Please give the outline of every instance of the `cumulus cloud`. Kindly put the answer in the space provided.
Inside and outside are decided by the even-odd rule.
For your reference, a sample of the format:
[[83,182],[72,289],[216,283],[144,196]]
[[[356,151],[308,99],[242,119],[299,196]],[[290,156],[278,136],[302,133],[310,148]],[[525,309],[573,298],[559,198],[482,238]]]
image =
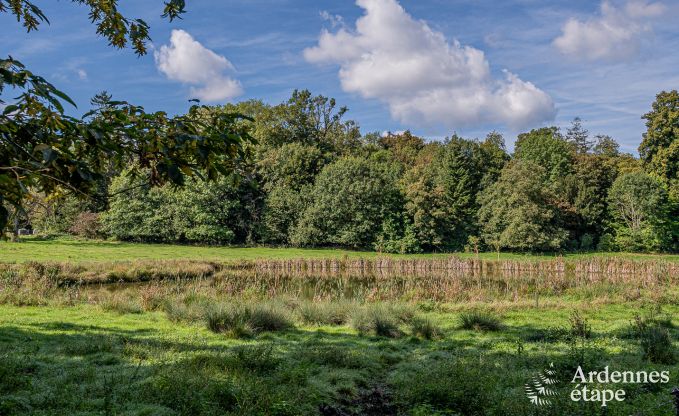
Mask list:
[[192,98],[196,98],[208,102],[214,102],[231,99],[240,95],[243,91],[240,83],[226,75],[226,72],[235,70],[233,64],[224,57],[206,48],[185,31],[181,30],[172,30],[170,44],[161,46],[154,54],[157,67],[168,79],[191,85],[190,93]]
[[472,47],[461,45],[458,41],[449,42],[443,34],[434,30],[425,22],[412,18],[396,0],[357,0],[356,4],[365,12],[355,23],[355,30],[343,27],[334,32],[322,31],[317,45],[304,51],[305,60],[312,63],[332,63],[340,65],[339,76],[343,90],[358,94],[365,98],[378,99],[388,104],[392,116],[402,122],[425,126],[442,125],[457,127],[496,123],[518,128],[553,119],[556,111],[552,99],[536,86],[507,71],[503,79],[494,79],[484,53]]
[[583,21],[573,18],[569,19],[563,26],[561,35],[553,41],[554,45],[561,53],[577,60],[588,61],[607,61],[616,62],[628,60],[637,56],[644,41],[653,32],[649,22],[665,13],[666,7],[660,2],[650,3],[645,0],[630,0],[622,7],[618,7],[609,1],[605,0],[601,5],[600,15]]
[[83,69],[78,69],[77,68],[76,73],[79,79],[84,81],[88,79],[88,73]]

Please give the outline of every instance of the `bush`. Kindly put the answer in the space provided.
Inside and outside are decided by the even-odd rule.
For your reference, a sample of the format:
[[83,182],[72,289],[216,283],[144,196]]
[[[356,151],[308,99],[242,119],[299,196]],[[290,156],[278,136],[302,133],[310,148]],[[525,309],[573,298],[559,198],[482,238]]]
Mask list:
[[633,326],[636,334],[640,341],[643,352],[643,357],[653,363],[662,364],[674,364],[676,359],[671,338],[668,330],[652,320],[646,320],[637,315]]
[[581,236],[580,241],[580,249],[584,251],[588,251],[593,249],[594,247],[594,238],[595,237],[590,234],[586,233]]
[[384,221],[382,228],[382,232],[377,236],[377,240],[374,244],[375,251],[383,253],[395,253],[402,254],[421,253],[422,251],[414,228],[412,224],[405,224],[404,226],[400,223],[405,221],[398,221],[391,218]]
[[460,325],[461,329],[484,331],[498,331],[503,328],[503,324],[499,318],[487,312],[477,311],[471,311],[473,312],[462,313],[460,316]]
[[579,311],[574,311],[569,319],[571,328],[570,329],[571,334],[573,337],[587,339],[591,337],[591,328],[589,324],[587,319],[580,314]]
[[104,236],[102,231],[98,213],[88,212],[83,212],[78,215],[69,229],[69,233],[80,237],[92,239],[101,238]]
[[614,252],[619,250],[615,243],[615,237],[608,233],[601,236],[599,242],[597,246],[597,251],[610,252]]

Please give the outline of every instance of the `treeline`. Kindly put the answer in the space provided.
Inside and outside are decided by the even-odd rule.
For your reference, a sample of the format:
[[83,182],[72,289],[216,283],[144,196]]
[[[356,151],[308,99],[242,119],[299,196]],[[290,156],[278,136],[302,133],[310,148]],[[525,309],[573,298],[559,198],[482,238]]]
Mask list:
[[239,164],[238,173],[209,182],[191,178],[184,187],[167,186],[150,189],[147,179],[132,177],[125,172],[112,172],[101,185],[103,195],[113,195],[106,200],[40,199],[28,209],[28,224],[44,233],[69,232],[90,237],[109,237],[130,241],[217,244],[263,244],[305,246],[341,246],[402,253],[469,250],[556,251],[596,250],[653,252],[679,250],[679,94],[675,91],[659,94],[651,112],[643,116],[649,126],[639,149],[640,159],[621,152],[615,140],[607,136],[590,136],[577,118],[566,132],[554,127],[536,129],[519,135],[512,155],[507,152],[502,135],[491,133],[480,141],[453,136],[442,142],[427,141],[408,132],[400,134],[361,134],[357,123],[345,119],[347,109],[324,97],[297,90],[284,104],[272,106],[254,100],[218,108],[214,111],[236,112],[251,116],[253,121],[241,121],[254,140],[247,145],[247,156]]

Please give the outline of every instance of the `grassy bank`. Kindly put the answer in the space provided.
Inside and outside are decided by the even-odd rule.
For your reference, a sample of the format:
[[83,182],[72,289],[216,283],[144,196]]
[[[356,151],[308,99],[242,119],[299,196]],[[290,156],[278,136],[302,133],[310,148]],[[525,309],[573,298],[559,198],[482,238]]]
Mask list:
[[[440,258],[450,256],[446,253],[411,255],[386,255],[378,253],[337,249],[311,249],[255,247],[251,248],[233,247],[211,247],[153,244],[145,244],[83,240],[63,238],[51,240],[42,240],[31,238],[26,238],[19,243],[0,241],[0,262],[51,261],[68,261],[72,262],[97,261],[159,260],[168,259],[186,259],[210,261],[225,261],[267,259],[291,259],[306,258],[310,259],[329,258],[374,258],[380,256],[387,256],[397,258]],[[654,255],[627,253],[589,253],[585,254],[563,254],[566,259],[579,259],[597,257],[616,257],[633,260],[652,259],[661,259],[667,261],[679,262],[679,255]],[[500,253],[500,260],[524,260],[528,261],[541,260],[557,257],[556,255],[530,255],[510,253]],[[496,253],[481,253],[478,258],[491,260],[499,258]],[[471,253],[455,253],[461,258],[477,257]]]
[[[397,415],[560,415],[564,414],[601,415],[600,405],[569,402],[566,381],[552,406],[537,408],[528,402],[523,385],[553,362],[560,380],[570,380],[574,368],[581,363],[593,370],[606,366],[627,370],[672,369],[671,382],[663,385],[625,385],[626,401],[609,405],[606,415],[672,415],[669,387],[678,383],[676,364],[656,364],[645,358],[641,341],[634,336],[633,315],[651,313],[650,304],[633,306],[577,307],[591,332],[582,332],[573,321],[572,308],[547,308],[494,312],[502,324],[493,331],[460,328],[461,317],[458,312],[417,309],[417,313],[434,323],[441,334],[430,340],[404,327],[402,333],[393,337],[359,333],[352,324],[311,324],[296,320],[293,326],[239,338],[220,332],[211,332],[203,321],[169,320],[167,313],[117,310],[88,305],[69,307],[0,307],[0,409],[3,415],[57,414],[82,415],[107,414],[144,415]],[[677,306],[666,306],[661,313],[671,316],[679,312]],[[665,321],[665,327],[677,324]],[[677,329],[668,330],[676,337]]]

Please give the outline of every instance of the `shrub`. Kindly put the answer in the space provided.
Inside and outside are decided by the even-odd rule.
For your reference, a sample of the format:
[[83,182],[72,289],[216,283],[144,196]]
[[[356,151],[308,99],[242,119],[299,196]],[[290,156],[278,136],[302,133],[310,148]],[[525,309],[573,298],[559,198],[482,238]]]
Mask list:
[[476,311],[464,313],[460,314],[460,326],[462,329],[482,331],[498,331],[502,329],[503,325],[500,319],[488,312]]
[[420,337],[426,339],[430,340],[440,338],[442,335],[442,331],[431,319],[422,317],[417,317],[411,320],[411,329],[412,335]]
[[672,341],[668,330],[651,319],[644,319],[637,315],[633,325],[634,331],[640,342],[643,353],[643,357],[653,363],[664,364],[674,364],[676,361]]
[[593,249],[594,247],[594,236],[590,234],[586,233],[581,236],[580,241],[580,249],[584,251],[588,251]]
[[579,311],[574,311],[571,315],[569,319],[570,325],[570,332],[573,337],[587,339],[591,337],[591,328],[589,324],[587,319],[580,314]]
[[88,212],[81,212],[76,217],[69,229],[69,233],[84,238],[94,239],[103,237],[102,228],[98,213]]

